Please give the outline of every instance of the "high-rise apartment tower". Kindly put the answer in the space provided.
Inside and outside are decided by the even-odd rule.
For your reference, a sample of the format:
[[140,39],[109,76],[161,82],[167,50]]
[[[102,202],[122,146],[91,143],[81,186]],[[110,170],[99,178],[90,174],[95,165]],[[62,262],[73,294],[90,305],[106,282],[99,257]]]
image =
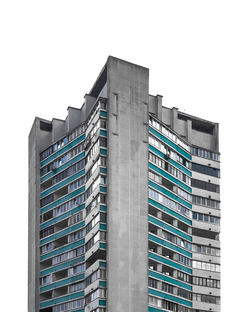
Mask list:
[[149,96],[149,69],[142,67],[110,56],[80,109],[68,107],[68,114],[65,120],[54,119],[50,121],[36,117],[29,136],[29,297],[28,302],[29,312],[64,312],[68,311],[83,312],[161,312],[165,311],[184,312],[197,312],[220,311],[220,194],[219,185],[220,171],[218,133],[218,124],[181,112],[176,108],[167,108],[162,105],[162,95]]

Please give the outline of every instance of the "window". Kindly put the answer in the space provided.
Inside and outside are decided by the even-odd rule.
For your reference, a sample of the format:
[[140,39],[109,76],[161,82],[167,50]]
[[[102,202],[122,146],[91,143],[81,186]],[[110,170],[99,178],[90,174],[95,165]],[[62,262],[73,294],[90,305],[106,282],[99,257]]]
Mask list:
[[51,283],[52,280],[51,275],[46,275],[48,276],[41,277],[40,280],[40,284],[41,286],[46,284]]
[[187,144],[170,130],[170,129],[165,126],[164,126],[159,122],[155,120],[155,119],[150,116],[149,119],[149,124],[158,130],[162,132],[162,133],[173,141],[175,142],[183,148],[190,152],[190,146]]
[[201,302],[204,302],[212,304],[220,304],[220,298],[215,296],[199,294],[195,294],[194,292],[193,296],[193,300]]
[[181,297],[185,298],[189,300],[192,300],[192,294],[188,291],[185,290],[181,288],[177,288],[177,295]]
[[69,286],[69,291],[70,293],[79,291],[83,290],[83,285],[84,287],[83,282],[79,282],[81,283],[77,283]]
[[203,222],[211,223],[214,224],[218,224],[219,226],[220,222],[220,218],[209,215],[204,214],[195,212],[193,212],[192,215],[193,215],[193,219],[196,220]]
[[203,262],[194,260],[192,261],[193,263],[193,268],[205,270],[217,272],[220,272],[220,266],[219,264],[215,264],[208,262],[210,263],[206,262]]
[[81,273],[85,271],[85,264],[81,264],[79,265],[78,265],[68,269],[68,276],[76,275],[77,274]]
[[149,287],[153,288],[157,288],[157,280],[150,278],[149,277],[148,282]]
[[40,253],[42,254],[47,252],[53,249],[53,243],[49,243],[45,245],[44,244],[41,248],[40,246]]
[[200,173],[216,177],[220,177],[220,171],[219,169],[208,166],[202,165],[196,163],[192,163],[192,170]]
[[51,227],[48,227],[40,231],[40,239],[48,236],[54,233],[54,226],[49,226]]
[[177,169],[173,166],[163,160],[152,153],[150,151],[149,156],[149,161],[153,162],[154,163],[168,172],[172,175],[189,185],[191,185],[191,178],[185,174],[181,171]]
[[209,255],[216,256],[220,256],[220,249],[206,246],[194,244],[192,246],[192,251],[195,252]]
[[149,197],[153,198],[153,199],[158,201],[162,203],[166,206],[188,217],[191,217],[190,210],[179,204],[162,195],[156,191],[149,188]]
[[195,179],[191,179],[191,186],[194,187],[201,189],[202,189],[212,192],[220,193],[220,186],[216,184],[210,183],[208,182]]
[[187,266],[192,266],[192,260],[186,257],[179,254],[178,255],[178,261]]
[[193,279],[193,284],[195,285],[209,287],[216,288],[220,288],[220,280],[218,280],[206,278],[201,277],[193,276],[192,281]]
[[205,206],[212,208],[220,209],[220,202],[216,200],[194,195],[192,195],[192,200],[193,204]]
[[192,155],[193,155],[209,159],[217,161],[221,160],[220,159],[220,155],[217,153],[211,152],[207,150],[202,149],[197,147],[192,147],[191,150]]
[[188,283],[191,283],[191,276],[182,272],[178,271],[177,272],[177,279],[181,280]]
[[84,299],[79,299],[69,302],[64,303],[54,306],[53,305],[52,311],[55,312],[61,312],[68,311],[73,309],[80,308],[84,306]]
[[173,286],[169,284],[162,282],[162,290],[169,293],[173,294]]
[[80,230],[79,230],[75,232],[70,234],[68,238],[69,243],[70,242],[73,242],[82,238],[83,236],[83,229],[82,229]]

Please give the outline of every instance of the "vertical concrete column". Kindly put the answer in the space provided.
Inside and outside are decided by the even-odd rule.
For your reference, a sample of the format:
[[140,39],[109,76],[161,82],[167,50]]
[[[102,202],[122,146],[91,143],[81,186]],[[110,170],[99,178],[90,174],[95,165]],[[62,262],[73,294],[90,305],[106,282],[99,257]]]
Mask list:
[[174,107],[173,106],[172,111],[171,126],[173,130],[177,132],[178,128],[177,124],[178,120],[178,108]]
[[148,301],[147,295],[148,281],[148,205],[147,197],[148,155],[148,145],[147,141],[148,133],[147,114],[149,73],[147,68],[141,67],[109,56],[107,67],[108,117],[108,194],[107,205],[108,209],[107,258],[107,311],[112,312],[146,312]]
[[156,117],[161,120],[162,120],[162,100],[163,96],[160,95],[156,95]]

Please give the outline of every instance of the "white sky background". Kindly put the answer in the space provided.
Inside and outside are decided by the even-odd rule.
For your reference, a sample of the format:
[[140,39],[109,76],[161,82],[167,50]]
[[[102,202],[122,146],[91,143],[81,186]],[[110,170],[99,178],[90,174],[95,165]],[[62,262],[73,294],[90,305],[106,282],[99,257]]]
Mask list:
[[27,170],[28,133],[36,115],[48,119],[57,118],[64,119],[67,114],[67,106],[81,107],[84,95],[88,93],[107,58],[109,54],[150,68],[150,95],[163,94],[163,103],[169,107],[177,107],[181,110],[215,122],[220,122],[220,143],[222,166],[222,264],[222,312],[249,311],[249,272],[250,250],[249,246],[250,206],[247,194],[249,182],[249,125],[250,46],[250,6],[249,1],[200,1],[156,1],[100,1],[28,0],[16,1],[6,0],[0,4],[0,62],[1,148],[0,158],[2,187],[1,206],[1,311],[26,311],[27,295],[27,220],[28,179]]

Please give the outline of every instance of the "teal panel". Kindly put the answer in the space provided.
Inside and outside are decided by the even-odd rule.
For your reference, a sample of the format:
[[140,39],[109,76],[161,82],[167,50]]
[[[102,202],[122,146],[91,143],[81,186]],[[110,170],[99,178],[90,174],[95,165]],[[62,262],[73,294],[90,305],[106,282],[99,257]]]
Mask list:
[[106,281],[100,281],[99,284],[99,286],[104,287],[106,287],[106,283],[107,285]]
[[148,312],[166,312],[166,310],[162,310],[157,308],[152,307],[148,307]]
[[40,167],[42,167],[58,157],[59,156],[63,154],[79,143],[85,139],[85,134],[83,134],[73,141],[69,143],[59,150],[50,156],[46,159],[40,162]]
[[162,245],[171,249],[178,252],[179,253],[191,258],[192,258],[192,253],[185,250],[181,248],[180,247],[170,243],[169,242],[162,239],[158,237],[153,236],[155,235],[148,234],[148,239]]
[[157,202],[150,198],[148,198],[148,200],[149,204],[150,204],[164,211],[178,219],[190,225],[192,225],[192,221],[189,219],[172,210]]
[[99,300],[99,305],[102,306],[106,306],[106,300]]
[[191,193],[192,192],[192,188],[188,186],[184,183],[179,180],[166,172],[162,169],[149,162],[149,168],[150,168],[161,174],[163,176],[179,186],[185,190]]
[[55,265],[51,267],[40,271],[40,275],[41,277],[47,275],[51,273],[57,272],[68,268],[81,263],[81,262],[85,261],[85,257],[84,256],[80,256],[82,257],[75,258],[57,265]]
[[107,230],[107,224],[100,224],[100,230]]
[[63,303],[67,301],[75,299],[82,298],[84,297],[84,292],[82,291],[74,293],[72,293],[72,294],[57,298],[45,301],[40,303],[40,309],[48,307],[56,304]]
[[106,262],[100,261],[99,264],[100,267],[105,267],[106,269]]
[[62,220],[80,211],[85,208],[85,205],[81,205],[64,213],[47,221],[40,225],[40,228],[41,230]]
[[55,288],[71,284],[71,283],[84,279],[85,277],[84,273],[73,277],[62,279],[64,280],[57,281],[48,285],[40,287],[40,292],[43,292],[48,291]]
[[68,161],[62,165],[54,171],[51,171],[49,172],[45,175],[40,178],[40,181],[41,183],[50,178],[54,176],[70,166],[71,165],[84,158],[85,156],[85,152],[83,152]]
[[100,191],[106,193],[107,191],[107,187],[103,186],[100,186]]
[[50,204],[47,205],[40,209],[40,214],[42,214],[52,209],[53,208],[57,207],[57,206],[66,202],[83,192],[84,192],[85,188],[86,187],[82,187],[61,198],[55,201]]
[[105,249],[106,249],[107,245],[106,243],[100,243],[100,248]]
[[73,181],[78,178],[79,178],[85,174],[85,169],[79,171],[73,175],[65,179],[61,182],[60,182],[44,191],[40,194],[40,198],[42,198],[52,193],[57,190]]
[[101,109],[100,114],[100,116],[105,117],[107,117],[107,112],[106,111],[102,111]]
[[45,238],[40,240],[40,245],[42,245],[59,238],[71,233],[72,232],[76,230],[84,227],[85,223],[85,221],[83,221],[81,222],[76,224],[68,227],[66,229],[62,230],[59,232],[49,236],[50,237]]
[[105,212],[107,211],[107,206],[103,205],[100,205],[100,211]]
[[107,153],[107,150],[102,148],[100,148],[100,153],[101,155],[105,155],[106,157]]
[[149,270],[148,273],[149,276],[172,284],[178,286],[179,286],[186,289],[190,291],[192,291],[192,286],[188,284],[182,282],[174,279],[170,277],[163,274],[161,274],[157,272]]
[[107,168],[100,168],[100,173],[107,174]]
[[176,234],[181,237],[191,242],[192,242],[192,236],[189,235],[173,227],[166,223],[161,220],[155,218],[151,216],[148,216],[148,221],[153,223],[175,234]]
[[162,193],[166,195],[174,200],[178,202],[184,206],[190,209],[192,209],[192,205],[188,202],[176,195],[164,188],[153,182],[154,181],[149,180],[148,182],[149,186],[151,186],[156,189],[160,191]]
[[148,254],[149,258],[166,264],[172,267],[176,268],[185,272],[189,274],[192,274],[192,269],[190,269],[171,260],[162,256],[149,252]]
[[100,131],[100,135],[103,136],[105,136],[106,138],[107,134],[107,130],[102,130],[102,128]]
[[185,305],[185,306],[192,307],[192,302],[184,299],[182,299],[178,297],[176,297],[167,293],[164,293],[160,291],[154,289],[150,289],[149,287],[149,294],[157,296],[163,298],[167,300],[171,300],[171,301]]
[[85,240],[84,239],[80,239],[80,240],[75,242],[62,247],[55,250],[49,253],[40,256],[40,260],[42,261],[49,258],[60,254],[70,250],[74,248],[78,247],[84,244]]
[[192,158],[192,156],[170,140],[160,133],[149,126],[149,132],[153,134],[174,149],[183,156],[189,160],[193,159]]

